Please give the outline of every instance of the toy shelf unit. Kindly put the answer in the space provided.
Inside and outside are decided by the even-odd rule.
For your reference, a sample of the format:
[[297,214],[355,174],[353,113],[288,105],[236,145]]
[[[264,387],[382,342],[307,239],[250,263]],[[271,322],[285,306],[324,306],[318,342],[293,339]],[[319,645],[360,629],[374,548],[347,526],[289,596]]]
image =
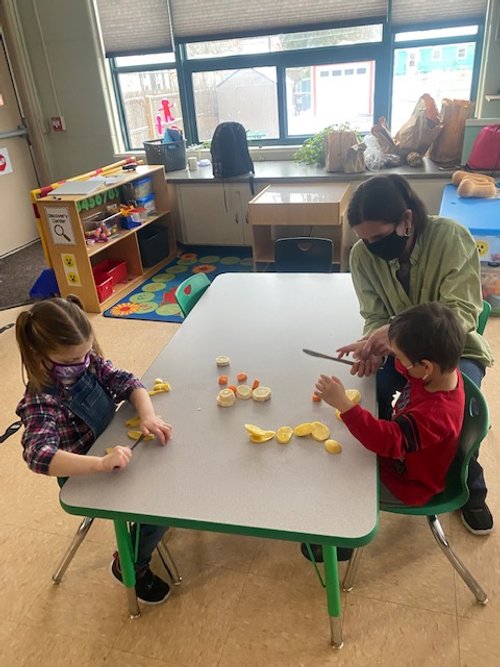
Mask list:
[[348,258],[350,246],[350,231],[344,219],[350,191],[350,183],[330,183],[326,184],[313,182],[297,184],[270,185],[249,202],[249,217],[252,229],[254,266],[256,270],[263,269],[266,265],[275,261],[274,250],[274,242],[279,238],[302,236],[322,237],[332,239],[334,246],[334,256],[333,263],[341,271],[348,271]]
[[[101,312],[175,258],[177,254],[176,236],[170,210],[163,166],[138,166],[135,171],[108,173],[96,187],[84,194],[58,194],[58,188],[37,202],[41,223],[41,230],[57,280],[61,296],[74,294],[80,298],[87,312]],[[77,181],[82,187],[67,185],[68,191],[85,191],[84,181]],[[125,217],[119,213],[122,205],[129,205],[130,216]]]

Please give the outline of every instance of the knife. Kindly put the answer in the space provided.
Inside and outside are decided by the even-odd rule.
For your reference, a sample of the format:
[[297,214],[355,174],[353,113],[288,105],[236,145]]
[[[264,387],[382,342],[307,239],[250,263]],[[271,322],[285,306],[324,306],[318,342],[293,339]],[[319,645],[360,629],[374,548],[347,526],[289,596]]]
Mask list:
[[131,445],[130,449],[133,450],[136,446],[142,442],[145,437],[144,433],[143,435],[142,433],[139,438]]
[[350,360],[332,356],[328,355],[308,349],[304,348],[302,351],[307,354],[311,356],[330,360],[352,366],[355,362]]

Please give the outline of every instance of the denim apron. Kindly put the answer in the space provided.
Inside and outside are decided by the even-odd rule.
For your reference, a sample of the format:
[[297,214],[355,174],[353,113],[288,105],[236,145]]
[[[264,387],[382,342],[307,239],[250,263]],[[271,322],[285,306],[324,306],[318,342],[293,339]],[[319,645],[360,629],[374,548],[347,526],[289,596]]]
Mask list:
[[66,388],[62,401],[70,410],[87,424],[92,431],[95,440],[101,435],[110,423],[115,413],[115,402],[111,396],[99,383],[94,373],[87,370],[74,384],[67,387]]

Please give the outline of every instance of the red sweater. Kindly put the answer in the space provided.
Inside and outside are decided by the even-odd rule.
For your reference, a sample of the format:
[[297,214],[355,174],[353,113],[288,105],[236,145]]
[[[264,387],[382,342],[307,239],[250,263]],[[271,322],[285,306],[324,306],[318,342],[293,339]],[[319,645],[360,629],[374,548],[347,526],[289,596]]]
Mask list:
[[379,455],[379,469],[381,481],[392,494],[406,504],[417,506],[425,504],[431,497],[444,489],[446,474],[457,451],[464,414],[465,397],[462,376],[458,371],[458,383],[455,390],[431,392],[426,390],[422,381],[407,375],[408,383],[401,393],[394,408],[391,421],[376,419],[370,412],[358,405],[342,414],[342,419],[352,434],[363,446]]

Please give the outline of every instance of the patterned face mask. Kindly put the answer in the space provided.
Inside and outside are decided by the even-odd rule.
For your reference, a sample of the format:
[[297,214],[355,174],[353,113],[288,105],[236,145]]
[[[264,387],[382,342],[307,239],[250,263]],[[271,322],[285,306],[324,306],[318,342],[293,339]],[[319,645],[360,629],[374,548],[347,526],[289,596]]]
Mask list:
[[85,372],[88,368],[90,364],[90,351],[85,356],[82,362],[75,364],[67,364],[57,363],[50,360],[53,368],[48,369],[52,376],[57,380],[62,382],[74,380]]

